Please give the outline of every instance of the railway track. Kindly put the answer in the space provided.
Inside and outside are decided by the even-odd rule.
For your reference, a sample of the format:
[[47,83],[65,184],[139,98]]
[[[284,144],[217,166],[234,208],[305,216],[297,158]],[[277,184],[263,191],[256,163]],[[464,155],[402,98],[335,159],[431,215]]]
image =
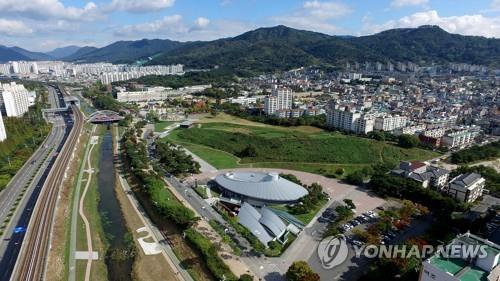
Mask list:
[[30,221],[20,255],[13,273],[10,280],[42,280],[44,276],[47,258],[49,249],[52,226],[58,196],[61,185],[64,179],[65,172],[72,155],[73,151],[83,127],[84,121],[83,115],[76,105],[71,105],[74,118],[74,123],[69,136],[47,178],[46,182],[34,208],[32,217]]

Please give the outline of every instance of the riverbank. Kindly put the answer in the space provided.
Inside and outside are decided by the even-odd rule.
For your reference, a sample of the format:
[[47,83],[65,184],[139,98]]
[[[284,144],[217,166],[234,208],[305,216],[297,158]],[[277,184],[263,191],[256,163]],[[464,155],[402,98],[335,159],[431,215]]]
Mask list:
[[174,272],[174,269],[169,265],[166,257],[162,254],[150,255],[146,255],[139,244],[138,239],[145,237],[148,234],[136,231],[145,227],[144,223],[128,198],[119,180],[120,166],[118,155],[119,153],[117,139],[118,141],[120,137],[116,134],[120,135],[118,128],[114,125],[113,132],[113,140],[115,159],[117,159],[115,173],[115,191],[120,204],[121,209],[128,228],[131,232],[136,250],[135,255],[132,272],[132,279],[140,281],[154,280],[160,276],[166,280],[176,280],[177,276]]

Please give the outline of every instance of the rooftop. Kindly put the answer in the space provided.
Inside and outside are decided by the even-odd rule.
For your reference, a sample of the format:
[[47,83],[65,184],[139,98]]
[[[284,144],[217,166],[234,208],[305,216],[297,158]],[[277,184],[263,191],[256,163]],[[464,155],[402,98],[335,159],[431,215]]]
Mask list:
[[308,194],[308,191],[302,186],[280,177],[278,173],[263,173],[241,172],[232,172],[218,175],[215,180],[219,185],[228,190],[237,194],[255,199],[273,201],[281,201],[285,202],[296,201]]
[[482,178],[481,175],[480,175],[476,173],[466,173],[468,174],[464,174],[460,175],[454,179],[453,179],[451,183],[457,185],[461,186],[465,188],[473,184],[477,181]]

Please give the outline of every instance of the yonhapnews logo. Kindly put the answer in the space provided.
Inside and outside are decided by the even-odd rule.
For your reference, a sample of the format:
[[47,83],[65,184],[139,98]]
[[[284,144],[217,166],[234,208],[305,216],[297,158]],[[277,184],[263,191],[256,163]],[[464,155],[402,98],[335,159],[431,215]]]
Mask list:
[[322,265],[326,269],[330,269],[334,267],[343,263],[347,259],[349,251],[346,239],[344,235],[340,235],[338,236],[333,236],[327,237],[321,241],[318,246],[317,253]]
[[[364,245],[360,246],[352,245],[354,251],[353,255],[358,258],[363,257],[371,259],[376,258],[403,258],[407,259],[412,257],[422,259],[430,256],[434,254],[438,254],[444,257],[449,258],[474,259],[487,257],[487,245],[460,244],[440,245],[435,246],[431,245],[422,245],[424,246],[399,244],[397,245]],[[323,268],[330,269],[343,263],[348,258],[349,250],[348,244],[344,235],[326,237],[320,242],[317,249],[317,253]]]

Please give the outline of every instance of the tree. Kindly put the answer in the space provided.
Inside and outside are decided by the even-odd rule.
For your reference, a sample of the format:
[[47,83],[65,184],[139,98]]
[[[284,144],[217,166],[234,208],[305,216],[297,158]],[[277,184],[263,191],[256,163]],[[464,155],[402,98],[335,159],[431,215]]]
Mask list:
[[336,213],[337,212],[339,220],[341,220],[349,218],[353,216],[354,214],[354,212],[349,207],[345,206],[339,206],[335,208]]
[[302,185],[302,183],[296,176],[292,174],[288,174],[280,173],[280,177],[281,177],[294,183],[299,184],[297,185]]
[[286,279],[289,281],[319,281],[320,279],[319,275],[313,271],[305,261],[295,261],[297,262],[293,262],[286,273]]
[[254,144],[249,144],[237,155],[240,157],[256,157],[257,155],[257,149]]
[[355,185],[362,185],[364,182],[364,177],[362,171],[358,170],[357,170],[352,173],[348,174],[345,179],[348,183]]
[[416,136],[407,134],[403,134],[398,137],[398,145],[403,148],[411,148],[416,147],[419,145],[420,141]]
[[351,210],[356,208],[356,206],[355,205],[351,199],[344,199],[343,201]]
[[385,138],[385,133],[382,131],[373,131],[368,134],[368,136],[376,140],[381,141],[385,141],[386,137]]
[[248,274],[242,274],[239,279],[239,281],[253,281],[253,276],[252,276]]
[[157,122],[159,121],[159,117],[157,113],[157,112],[153,111],[155,110],[151,110],[147,113],[146,117],[146,121],[147,120],[150,122]]

